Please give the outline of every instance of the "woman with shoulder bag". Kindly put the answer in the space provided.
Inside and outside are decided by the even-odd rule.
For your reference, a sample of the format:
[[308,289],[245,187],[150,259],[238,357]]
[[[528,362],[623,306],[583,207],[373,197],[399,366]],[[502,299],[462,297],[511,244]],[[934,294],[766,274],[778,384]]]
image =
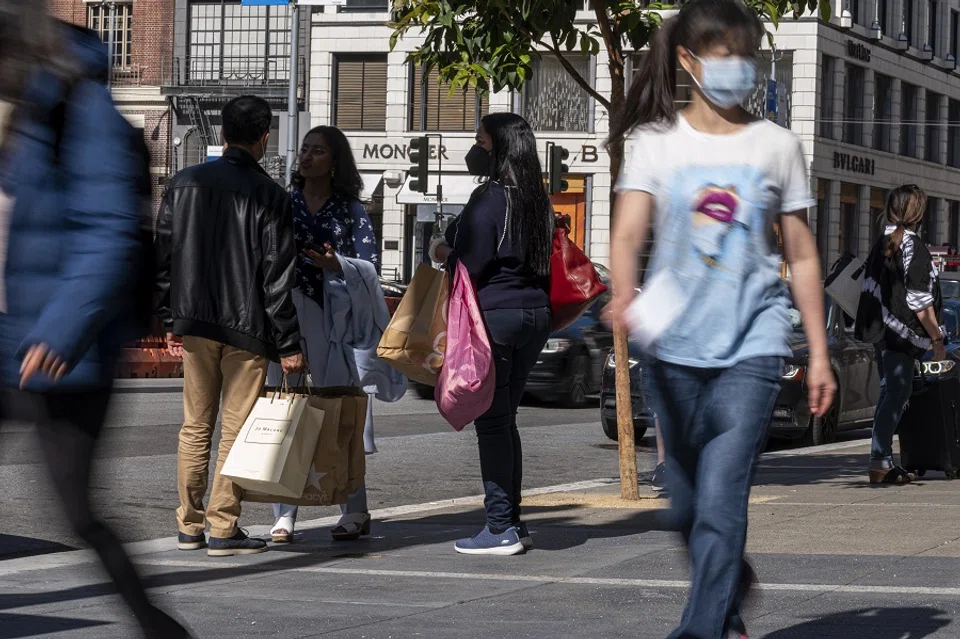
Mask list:
[[528,377],[551,332],[550,304],[548,295],[554,216],[545,188],[533,130],[523,118],[510,112],[485,115],[476,136],[476,142],[465,158],[470,173],[489,179],[475,191],[460,216],[450,224],[444,237],[433,240],[430,259],[451,265],[460,260],[471,275],[490,337],[496,373],[496,390],[491,408],[475,422],[485,494],[487,524],[477,536],[456,542],[456,552],[467,554],[517,555],[532,547],[532,540],[521,518],[522,451],[516,416]]
[[934,362],[945,359],[945,346],[938,319],[941,308],[937,271],[929,250],[916,233],[926,211],[927,196],[917,185],[904,185],[890,192],[885,212],[886,224],[884,235],[874,246],[867,260],[855,328],[857,339],[875,344],[877,365],[881,380],[881,391],[876,408],[868,475],[871,484],[906,484],[917,478],[894,463],[892,440],[911,394],[916,362],[932,346]]

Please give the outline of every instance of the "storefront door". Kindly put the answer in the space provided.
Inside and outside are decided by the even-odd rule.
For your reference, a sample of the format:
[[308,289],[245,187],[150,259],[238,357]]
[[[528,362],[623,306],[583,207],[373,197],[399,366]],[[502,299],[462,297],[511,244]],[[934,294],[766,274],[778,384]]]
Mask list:
[[586,240],[586,177],[570,175],[565,178],[568,183],[568,190],[552,195],[551,200],[555,213],[569,218],[570,232],[570,237],[579,247],[584,248]]

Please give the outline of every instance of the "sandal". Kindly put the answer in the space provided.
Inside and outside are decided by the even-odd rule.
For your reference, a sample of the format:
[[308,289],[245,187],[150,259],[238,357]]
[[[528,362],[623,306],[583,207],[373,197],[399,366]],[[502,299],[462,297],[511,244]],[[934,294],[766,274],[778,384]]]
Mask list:
[[887,484],[902,485],[910,483],[916,480],[916,475],[908,472],[898,466],[896,466],[891,469],[876,470],[872,469],[869,470],[869,479],[871,484]]
[[277,521],[275,525],[270,532],[272,541],[277,544],[288,544],[293,542],[294,536],[295,520],[290,517],[280,517]]
[[369,536],[371,533],[371,517],[369,513],[345,514],[331,531],[332,538],[337,541],[354,541],[358,539],[362,536]]

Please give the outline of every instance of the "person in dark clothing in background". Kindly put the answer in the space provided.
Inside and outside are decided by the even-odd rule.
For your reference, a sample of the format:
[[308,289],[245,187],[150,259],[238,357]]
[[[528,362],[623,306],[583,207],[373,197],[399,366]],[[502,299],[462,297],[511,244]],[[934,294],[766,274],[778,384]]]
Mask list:
[[41,449],[66,515],[77,535],[92,547],[147,638],[164,639],[190,636],[178,622],[151,604],[136,571],[117,536],[92,514],[89,493],[93,455],[105,421],[117,361],[124,343],[136,337],[132,304],[140,252],[139,230],[142,202],[139,191],[142,163],[130,141],[132,130],[115,108],[105,82],[108,66],[105,48],[95,33],[61,23],[48,16],[43,0],[0,0],[0,374],[4,392],[0,403],[4,416],[36,423]]
[[477,536],[456,542],[456,552],[467,554],[515,555],[533,547],[532,540],[521,518],[522,451],[516,416],[528,376],[550,335],[549,274],[554,216],[544,184],[534,133],[525,119],[509,112],[485,115],[466,161],[470,173],[490,179],[473,193],[462,214],[449,225],[445,235],[431,242],[431,260],[453,264],[459,259],[472,275],[491,341],[496,369],[496,392],[490,409],[475,422],[480,452],[481,471],[484,484],[487,525]]
[[[283,188],[271,179],[258,163],[265,151],[272,120],[271,108],[263,99],[246,95],[229,101],[223,109],[223,137],[228,145],[221,159],[183,170],[175,176],[163,200],[157,231],[158,287],[161,297],[159,314],[167,332],[168,348],[184,358],[184,418],[178,453],[178,489],[180,501],[177,517],[180,550],[197,550],[206,546],[205,527],[210,524],[209,556],[259,553],[268,549],[264,540],[248,538],[236,525],[241,512],[242,489],[220,474],[234,441],[262,391],[269,360],[281,362],[284,372],[298,372],[304,367],[299,328],[292,292],[295,282],[295,248],[290,199]],[[211,444],[222,397],[221,435],[212,490],[206,514],[203,503],[207,487]]]

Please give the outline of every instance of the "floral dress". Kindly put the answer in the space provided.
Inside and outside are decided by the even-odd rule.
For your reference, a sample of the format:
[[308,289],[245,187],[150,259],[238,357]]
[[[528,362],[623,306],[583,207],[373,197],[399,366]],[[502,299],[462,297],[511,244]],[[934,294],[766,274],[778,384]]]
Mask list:
[[323,272],[301,253],[311,245],[322,246],[329,242],[338,254],[346,257],[365,260],[373,264],[379,273],[380,265],[377,244],[371,220],[360,202],[339,193],[334,193],[315,216],[309,209],[301,191],[291,193],[296,246],[299,254],[296,270],[297,285],[301,292],[323,307]]

